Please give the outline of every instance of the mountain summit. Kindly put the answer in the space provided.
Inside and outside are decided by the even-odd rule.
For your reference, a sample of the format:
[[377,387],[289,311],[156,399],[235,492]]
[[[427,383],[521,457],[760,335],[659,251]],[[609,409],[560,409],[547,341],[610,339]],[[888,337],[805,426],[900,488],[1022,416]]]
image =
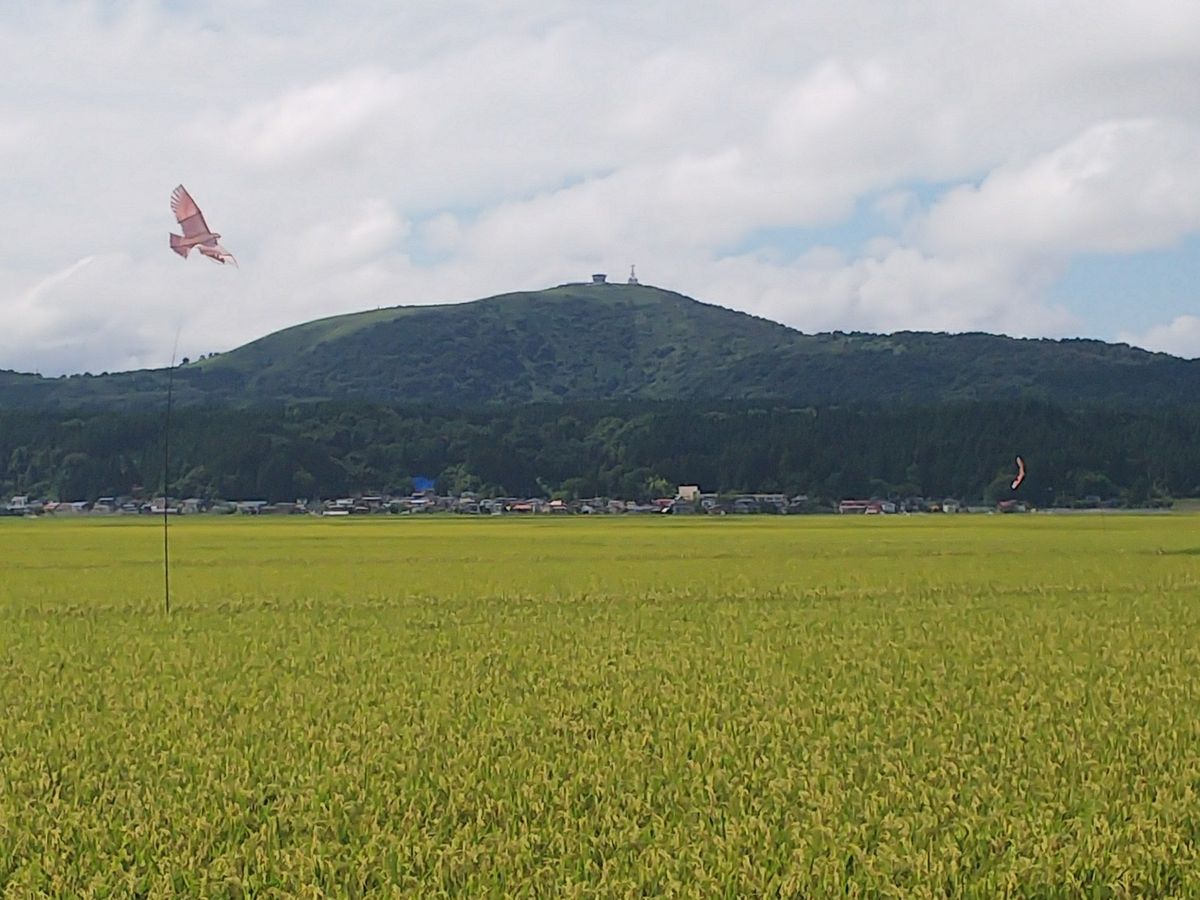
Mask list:
[[[397,307],[326,318],[281,330],[231,351],[183,366],[175,373],[179,402],[245,406],[265,402],[358,399],[387,403],[437,403],[457,406],[548,401],[618,400],[743,400],[776,398],[800,404],[875,402],[922,404],[952,400],[1032,397],[1068,404],[1152,405],[1193,402],[1200,394],[1200,363],[1093,340],[1016,339],[979,333],[805,334],[780,324],[647,285],[568,284],[542,291],[510,293],[465,303]],[[165,370],[145,371],[52,379],[0,371],[0,407],[134,406],[162,398]]]

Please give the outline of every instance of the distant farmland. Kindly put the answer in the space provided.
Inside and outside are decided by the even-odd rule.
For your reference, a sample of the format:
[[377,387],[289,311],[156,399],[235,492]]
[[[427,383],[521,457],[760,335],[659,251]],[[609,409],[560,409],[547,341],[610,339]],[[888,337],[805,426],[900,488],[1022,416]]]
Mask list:
[[564,895],[1198,896],[1200,880],[1200,518],[1080,516],[527,521],[401,520],[176,521],[172,526],[174,613],[161,610],[161,532],[149,521],[0,521],[0,896],[221,896]]

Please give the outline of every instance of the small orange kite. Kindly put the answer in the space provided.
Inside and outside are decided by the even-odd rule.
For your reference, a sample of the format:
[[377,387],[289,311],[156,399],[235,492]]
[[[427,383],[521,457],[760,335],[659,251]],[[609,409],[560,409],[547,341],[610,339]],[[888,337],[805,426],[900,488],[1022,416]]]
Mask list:
[[1011,484],[1011,489],[1015,490],[1021,485],[1025,478],[1026,473],[1023,459],[1017,455],[1016,460],[1018,471],[1016,477]]

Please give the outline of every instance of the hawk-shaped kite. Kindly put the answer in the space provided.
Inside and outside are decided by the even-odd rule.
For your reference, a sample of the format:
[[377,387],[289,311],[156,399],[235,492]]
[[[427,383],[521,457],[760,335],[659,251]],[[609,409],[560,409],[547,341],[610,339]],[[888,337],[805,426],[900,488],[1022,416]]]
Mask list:
[[220,235],[210,231],[200,210],[182,184],[174,189],[171,198],[171,208],[182,228],[184,235],[170,234],[170,245],[172,250],[186,259],[190,250],[194,248],[204,255],[222,264],[230,262],[237,266],[236,258],[218,243]]

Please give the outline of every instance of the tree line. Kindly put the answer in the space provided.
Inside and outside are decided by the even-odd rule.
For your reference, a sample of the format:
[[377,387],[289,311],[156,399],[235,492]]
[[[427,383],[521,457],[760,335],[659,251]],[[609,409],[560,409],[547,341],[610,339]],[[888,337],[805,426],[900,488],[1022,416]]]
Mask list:
[[[1138,504],[1156,497],[1200,496],[1200,406],[1138,410],[1060,407],[1036,400],[907,406],[800,407],[781,403],[580,402],[466,409],[345,403],[277,405],[243,410],[188,408],[172,419],[170,494],[207,498],[284,500],[326,498],[357,493],[404,493],[417,478],[434,478],[440,492],[474,491],[493,496],[621,497],[640,500],[672,493],[677,484],[698,484],[704,491],[806,494],[813,498],[924,496],[990,501],[1007,497],[1016,454],[1025,457],[1030,473],[1019,495],[1040,506],[1091,496]],[[158,491],[162,478],[162,411],[50,413],[0,410],[0,491],[68,501]]]

